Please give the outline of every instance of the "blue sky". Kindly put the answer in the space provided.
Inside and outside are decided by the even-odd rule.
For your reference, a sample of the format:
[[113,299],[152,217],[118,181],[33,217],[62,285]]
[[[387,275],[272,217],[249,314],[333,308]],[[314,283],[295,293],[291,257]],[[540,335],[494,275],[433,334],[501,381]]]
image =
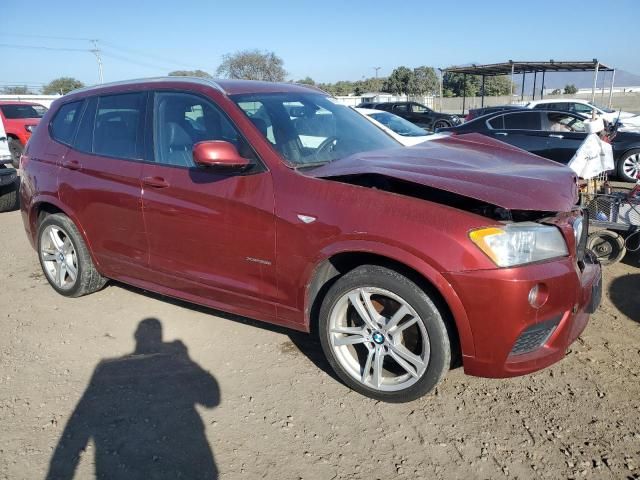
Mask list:
[[89,49],[89,41],[46,37],[97,38],[104,53],[104,81],[163,75],[174,69],[200,68],[213,74],[224,53],[253,48],[273,51],[283,59],[290,78],[298,79],[308,75],[318,81],[354,80],[374,75],[373,67],[380,67],[380,76],[388,75],[398,65],[443,67],[471,62],[488,63],[515,60],[583,60],[595,58],[621,69],[640,74],[640,40],[630,32],[640,16],[640,0],[582,1],[563,0],[503,1],[464,1],[434,2],[406,0],[393,2],[335,0],[313,1],[242,1],[229,2],[186,0],[111,0],[104,2],[65,0],[2,0],[0,84],[14,83],[40,84],[62,75],[75,76],[89,85],[97,82],[97,64],[91,52],[17,48],[1,46],[6,44],[55,48]]

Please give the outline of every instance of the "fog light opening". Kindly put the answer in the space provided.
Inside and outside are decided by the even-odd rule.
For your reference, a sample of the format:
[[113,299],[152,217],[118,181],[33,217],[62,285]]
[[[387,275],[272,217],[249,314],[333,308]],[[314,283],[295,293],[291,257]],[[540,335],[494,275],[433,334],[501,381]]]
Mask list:
[[529,292],[528,297],[528,302],[532,307],[537,309],[541,307],[545,304],[548,299],[548,290],[546,285],[540,283],[533,286]]

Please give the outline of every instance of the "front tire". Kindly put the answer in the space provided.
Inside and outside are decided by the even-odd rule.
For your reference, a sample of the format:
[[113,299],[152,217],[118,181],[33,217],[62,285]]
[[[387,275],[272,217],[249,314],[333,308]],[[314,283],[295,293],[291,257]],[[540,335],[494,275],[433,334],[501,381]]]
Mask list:
[[640,148],[626,152],[618,161],[617,166],[617,174],[620,179],[626,182],[632,182],[634,183],[638,181],[638,176],[640,173]]
[[19,164],[20,158],[24,150],[24,148],[20,142],[20,141],[15,138],[8,138],[8,145],[12,158],[12,164],[14,168],[19,168]]
[[444,120],[439,120],[433,123],[433,131],[435,131],[440,128],[446,128],[451,127],[450,123]]
[[65,214],[52,214],[44,218],[38,229],[38,252],[40,263],[46,278],[54,289],[62,295],[70,297],[78,297],[95,292],[103,287],[108,280],[97,271],[82,237],[73,222]]
[[393,270],[375,265],[364,265],[353,270],[336,281],[326,294],[319,312],[319,333],[321,344],[328,361],[341,380],[352,389],[368,397],[387,402],[407,402],[418,398],[433,390],[447,373],[451,360],[451,346],[445,323],[440,312],[427,293],[406,277]]

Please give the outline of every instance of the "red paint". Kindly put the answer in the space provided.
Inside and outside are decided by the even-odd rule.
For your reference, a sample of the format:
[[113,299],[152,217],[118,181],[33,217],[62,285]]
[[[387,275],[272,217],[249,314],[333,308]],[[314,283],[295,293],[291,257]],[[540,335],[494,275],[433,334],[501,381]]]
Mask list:
[[[266,166],[263,171],[247,175],[206,167],[188,169],[143,162],[100,157],[78,152],[50,139],[47,129],[39,129],[23,159],[22,211],[26,229],[33,243],[39,208],[45,202],[65,212],[79,227],[101,272],[108,277],[174,297],[304,331],[309,329],[309,286],[318,267],[333,255],[349,252],[366,252],[389,258],[418,272],[440,293],[450,309],[460,337],[466,371],[470,374],[499,377],[529,373],[555,362],[585,326],[587,317],[583,312],[590,299],[591,285],[600,277],[599,265],[578,270],[570,215],[558,215],[557,223],[566,238],[570,257],[516,268],[499,269],[467,238],[470,229],[498,224],[495,220],[428,201],[334,181],[331,176],[364,173],[377,173],[479,199],[510,209],[569,212],[574,204],[575,187],[572,174],[564,167],[480,136],[459,136],[418,147],[363,154],[304,172],[291,169],[227,94],[275,91],[309,91],[303,86],[259,82],[221,81],[218,88],[205,82],[175,78],[113,85],[78,91],[56,101],[43,120],[46,125],[62,103],[98,93],[173,89],[205,95],[222,108],[243,134]],[[516,338],[526,327],[562,314],[562,323],[543,348],[515,359],[508,356]],[[546,283],[550,299],[538,310],[528,305],[527,292],[537,283]],[[298,214],[316,218],[312,223],[301,222]]]
[[[32,135],[31,131],[27,129],[27,126],[34,128],[39,124],[40,118],[20,118],[12,119],[5,116],[0,108],[0,121],[2,121],[8,137],[12,136],[18,139],[20,143],[24,146]],[[10,101],[0,101],[0,106],[7,105],[32,105],[42,107],[40,104],[28,102]]]

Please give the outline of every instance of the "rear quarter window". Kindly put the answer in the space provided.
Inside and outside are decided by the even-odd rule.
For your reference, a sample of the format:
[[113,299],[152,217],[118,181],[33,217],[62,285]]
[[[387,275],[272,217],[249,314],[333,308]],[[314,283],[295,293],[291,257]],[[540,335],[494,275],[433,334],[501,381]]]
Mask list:
[[62,105],[56,113],[50,124],[50,133],[53,139],[68,145],[71,143],[80,114],[81,108],[83,101],[78,101]]

